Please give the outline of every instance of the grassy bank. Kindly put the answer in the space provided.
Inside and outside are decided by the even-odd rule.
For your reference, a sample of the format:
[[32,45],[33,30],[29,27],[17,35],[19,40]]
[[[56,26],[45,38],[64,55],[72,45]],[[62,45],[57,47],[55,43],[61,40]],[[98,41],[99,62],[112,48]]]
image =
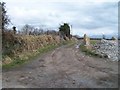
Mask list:
[[64,41],[56,45],[54,44],[47,45],[43,47],[38,49],[38,50],[31,52],[25,52],[21,54],[16,56],[16,57],[11,58],[12,62],[8,64],[4,64],[2,67],[5,69],[7,69],[17,67],[30,61],[35,59],[37,57],[43,54],[48,52],[49,51],[54,50],[54,49],[63,45],[68,45],[69,46],[74,44],[75,42],[71,40],[69,41]]
[[87,55],[91,55],[89,56],[93,55],[91,56],[97,56],[95,52],[90,49],[87,49],[84,45],[80,45],[80,50],[86,54]]
[[95,45],[99,40],[90,40],[91,45]]
[[[80,50],[86,54],[84,55],[95,56],[93,57],[98,57],[102,58],[102,56],[98,54],[96,54],[96,52],[91,48],[92,49],[87,49],[86,46],[82,45],[80,45]],[[95,45],[98,41],[99,43],[99,40],[90,40],[91,45]]]

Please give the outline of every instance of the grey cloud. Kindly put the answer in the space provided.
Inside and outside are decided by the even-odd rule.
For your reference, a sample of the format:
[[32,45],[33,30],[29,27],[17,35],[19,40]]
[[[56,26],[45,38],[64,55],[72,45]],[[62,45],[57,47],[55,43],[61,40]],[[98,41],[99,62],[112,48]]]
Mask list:
[[[39,25],[46,25],[46,27],[57,28],[58,28],[59,24],[64,21],[70,23],[73,27],[74,30],[79,28],[86,29],[89,31],[91,31],[93,29],[103,28],[108,27],[114,30],[118,29],[117,28],[118,18],[117,10],[118,6],[117,3],[113,3],[109,2],[100,4],[88,4],[82,5],[81,3],[71,2],[47,2],[49,3],[32,2],[24,3],[24,1],[16,5],[12,5],[15,3],[10,3],[10,2],[6,5],[8,5],[8,10],[10,9],[12,12],[12,8],[19,7],[17,8],[21,8],[27,12],[29,10],[35,10],[40,14],[36,15],[32,15],[34,16],[27,15],[29,16],[25,17],[24,16],[20,18],[20,23],[18,20],[17,16],[13,16],[13,20],[15,24],[19,26],[19,25],[26,24],[31,24],[35,26]],[[88,18],[88,20],[90,16],[91,21],[85,21],[84,19]],[[11,16],[15,14],[10,14]]]
[[118,23],[117,18],[118,20],[117,11],[117,3],[106,3],[101,6],[92,6],[84,10],[84,12],[82,11],[85,16],[88,15],[86,16],[90,16],[92,17],[92,21],[90,22],[81,22],[81,20],[77,18],[80,18],[78,17],[80,16],[76,17],[76,19],[72,22],[75,27],[89,29],[89,30],[97,28],[106,27],[114,27],[114,29],[117,29],[117,25]]

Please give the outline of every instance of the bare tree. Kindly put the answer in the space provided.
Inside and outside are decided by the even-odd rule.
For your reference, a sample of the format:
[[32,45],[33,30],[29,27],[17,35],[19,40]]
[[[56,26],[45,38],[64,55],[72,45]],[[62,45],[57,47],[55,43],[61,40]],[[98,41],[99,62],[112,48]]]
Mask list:
[[23,35],[29,35],[34,29],[34,27],[30,25],[26,24],[27,25],[23,26],[22,30],[21,30]]
[[3,2],[0,2],[0,7],[2,11],[0,11],[1,16],[0,14],[1,17],[2,15],[2,30],[4,30],[6,26],[10,23],[10,19],[7,14],[7,10],[4,8],[6,8],[5,4],[7,3]]
[[58,32],[54,30],[47,30],[45,33],[45,34],[50,35],[58,35]]

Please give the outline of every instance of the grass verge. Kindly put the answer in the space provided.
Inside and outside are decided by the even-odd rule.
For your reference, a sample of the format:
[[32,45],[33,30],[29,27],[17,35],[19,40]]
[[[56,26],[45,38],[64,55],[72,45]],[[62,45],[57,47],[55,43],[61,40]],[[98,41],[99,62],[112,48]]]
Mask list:
[[98,57],[102,58],[102,56],[98,54],[94,51],[90,49],[87,49],[86,46],[82,45],[80,45],[80,50],[86,54],[87,55],[91,56]]
[[67,45],[70,46],[74,44],[75,42],[71,40],[67,41],[64,41],[57,45],[53,44],[44,46],[43,48],[40,48],[34,52],[26,52],[22,53],[22,59],[19,55],[19,57],[15,57],[11,58],[13,61],[11,63],[2,65],[3,69],[8,69],[12,68],[17,67],[26,63],[30,61],[35,59],[37,57],[49,51],[54,50],[54,49],[63,45]]
[[90,40],[91,45],[95,45],[98,41],[99,43],[99,40]]

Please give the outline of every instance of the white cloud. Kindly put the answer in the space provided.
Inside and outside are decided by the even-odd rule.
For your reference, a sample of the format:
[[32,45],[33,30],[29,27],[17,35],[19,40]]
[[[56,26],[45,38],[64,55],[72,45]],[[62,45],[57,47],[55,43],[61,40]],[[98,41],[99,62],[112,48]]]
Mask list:
[[100,28],[94,29],[90,31],[87,29],[75,29],[74,32],[72,32],[73,35],[77,35],[84,36],[82,35],[86,34],[90,36],[95,35],[100,35],[108,33],[106,34],[109,35],[117,35],[118,31],[116,30],[113,31],[112,29],[106,27],[104,28]]
[[110,35],[108,34],[118,33],[115,31],[117,28],[117,18],[118,20],[117,11],[117,4],[118,0],[88,0],[48,0],[50,1],[46,0],[2,0],[5,1],[7,4],[8,14],[9,14],[12,21],[15,26],[20,27],[25,24],[30,24],[35,26],[46,25],[47,27],[57,29],[60,23],[61,24],[63,22],[67,22],[73,25],[72,29],[73,28],[72,32],[74,33],[72,34],[78,34],[80,35],[85,33],[92,34],[101,34],[104,30],[104,33]]

